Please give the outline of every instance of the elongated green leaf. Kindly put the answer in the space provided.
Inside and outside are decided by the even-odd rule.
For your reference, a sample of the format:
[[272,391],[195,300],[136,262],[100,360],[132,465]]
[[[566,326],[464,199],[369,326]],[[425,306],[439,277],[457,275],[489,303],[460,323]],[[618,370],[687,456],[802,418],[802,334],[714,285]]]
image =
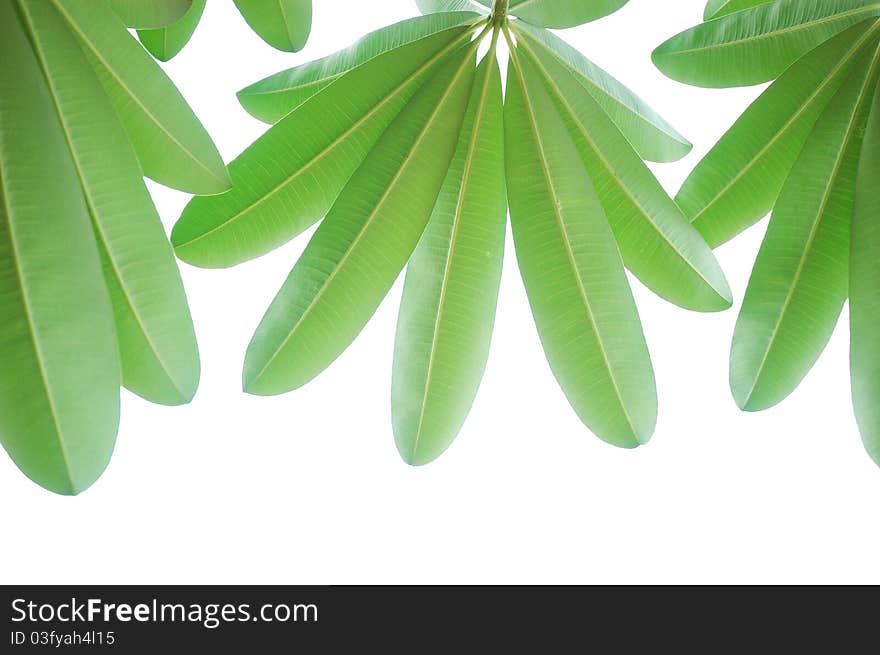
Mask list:
[[0,442],[21,470],[37,483],[59,494],[77,494],[91,485],[106,467],[113,449],[119,417],[119,365],[110,303],[102,276],[89,218],[58,119],[41,70],[23,30],[13,2],[0,2],[0,155],[0,317]]
[[193,0],[191,7],[185,15],[179,20],[165,28],[138,31],[138,36],[142,44],[153,56],[162,61],[168,61],[177,55],[190,40],[202,17],[206,4],[206,0]]
[[406,462],[415,465],[426,464],[442,454],[458,434],[474,401],[488,357],[502,268],[507,211],[504,176],[504,142],[501,79],[494,50],[479,67],[456,154],[427,227],[409,263],[401,306],[395,346],[392,403],[396,446]]
[[388,129],[346,187],[300,258],[257,330],[247,352],[243,380],[246,392],[262,395],[278,394],[298,388],[316,376],[338,357],[363,328],[389,290],[415,248],[427,224],[454,153],[474,77],[473,48],[467,55],[455,57],[425,86]]
[[880,196],[877,192],[877,182],[880,178],[880,87],[875,94],[862,150],[858,173],[851,243],[850,276],[849,285],[851,332],[851,376],[854,409],[865,446],[872,458],[880,465],[880,341],[877,337],[877,329],[880,324]]
[[572,27],[596,20],[615,12],[625,5],[630,0],[509,0],[509,12],[514,15],[536,25],[560,29]]
[[274,48],[289,52],[297,52],[305,46],[311,30],[312,14],[312,0],[234,0],[235,4],[252,29],[265,41]]
[[656,420],[656,394],[652,368],[635,305],[612,234],[590,180],[562,122],[527,60],[520,58],[520,68],[510,65],[505,108],[506,162],[511,218],[518,261],[543,346],[552,370],[577,414],[600,438],[618,446],[635,447],[650,439]]
[[731,306],[732,296],[723,273],[709,248],[642,161],[589,94],[585,94],[574,75],[546,52],[530,50],[529,41],[520,41],[519,53],[531,63],[527,70],[535,70],[539,76],[535,83],[546,85],[590,175],[611,227],[626,266],[649,287],[665,298],[684,307],[700,311],[720,311]]
[[471,28],[459,26],[430,36],[376,58],[357,68],[311,99],[274,126],[230,164],[230,173],[235,184],[230,192],[219,196],[194,198],[187,206],[172,233],[172,240],[179,258],[202,267],[230,266],[264,254],[295,237],[325,215],[350,177],[390,123],[417,91],[436,67],[469,38]]
[[727,87],[755,85],[775,79],[793,63],[815,47],[849,27],[867,19],[880,16],[880,2],[864,0],[778,0],[772,3],[764,4],[699,25],[667,41],[654,51],[653,59],[658,68],[671,78],[693,85],[709,87]]
[[436,14],[407,20],[381,29],[368,35],[348,48],[324,58],[277,73],[240,91],[237,96],[243,107],[257,119],[274,124],[319,92],[352,70],[379,56],[448,29],[472,23],[477,16],[473,12]]
[[118,18],[101,2],[84,2],[80,0],[50,0],[62,13],[79,39],[127,131],[145,174],[164,185],[194,193],[221,193],[229,188],[229,178],[222,160],[208,134],[171,81],[153,60],[124,28]]
[[440,12],[475,11],[486,13],[492,6],[494,0],[415,0],[420,11],[424,14],[430,14]]
[[731,356],[731,387],[739,407],[749,411],[761,410],[780,402],[794,390],[819,357],[832,333],[848,293],[848,266],[850,227],[854,204],[855,182],[863,133],[880,59],[879,53],[863,60],[820,118],[782,191],[754,269],[734,335]]
[[172,251],[144,183],[137,159],[107,97],[77,42],[53,6],[43,0],[20,0],[24,21],[48,81],[49,88],[93,225],[114,310],[125,387],[153,401],[172,405],[190,401],[195,392],[199,376],[198,351],[183,288]]
[[771,210],[788,175],[818,117],[851,71],[853,62],[868,48],[877,47],[880,24],[862,23],[835,37],[807,55],[789,69],[755,101],[698,165],[687,179],[676,197],[677,203],[712,247],[721,245],[758,221]]
[[127,27],[141,29],[153,29],[168,26],[180,20],[192,6],[194,0],[106,0],[113,10]]
[[725,15],[767,3],[776,0],[709,0],[704,13],[704,20],[709,20],[721,17]]
[[651,109],[645,102],[608,73],[594,64],[564,41],[545,29],[533,27],[524,23],[518,23],[513,27],[519,41],[525,41],[531,50],[552,55],[571,72],[608,115],[643,159],[658,162],[667,162],[679,160],[690,152],[692,145],[658,114]]

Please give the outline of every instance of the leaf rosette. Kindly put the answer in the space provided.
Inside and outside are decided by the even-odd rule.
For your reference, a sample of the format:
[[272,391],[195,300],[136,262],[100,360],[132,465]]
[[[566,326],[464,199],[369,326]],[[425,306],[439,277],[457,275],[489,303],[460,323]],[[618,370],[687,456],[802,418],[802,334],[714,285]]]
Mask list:
[[120,385],[153,402],[170,405],[189,403],[198,385],[200,365],[196,340],[177,262],[143,179],[144,175],[166,185],[193,193],[219,193],[230,188],[226,169],[215,146],[174,85],[127,31],[125,21],[154,26],[177,20],[189,9],[189,0],[0,0],[0,317],[0,442],[22,471],[40,485],[59,494],[77,494],[91,485],[106,467],[112,453],[119,421]]
[[880,2],[861,0],[712,0],[706,10],[707,21],[667,41],[654,52],[655,64],[671,78],[699,86],[728,87],[772,82],[697,166],[680,190],[676,200],[697,229],[713,247],[725,243],[772,211],[768,229],[755,263],[734,334],[730,359],[730,381],[733,394],[742,410],[759,411],[779,403],[797,388],[826,347],[847,299],[850,304],[852,388],[855,411],[867,450],[880,464],[880,353],[875,332],[880,319],[880,213],[876,190],[880,166],[880,98],[876,87],[880,70]]
[[[603,440],[628,449],[647,442],[656,426],[657,400],[652,366],[625,268],[662,297],[693,311],[719,311],[731,306],[730,289],[709,247],[651,173],[643,160],[672,161],[683,157],[692,147],[681,135],[630,90],[547,29],[576,26],[616,11],[626,0],[418,0],[424,15],[371,33],[345,51],[265,78],[237,94],[245,110],[272,127],[229,165],[234,188],[221,196],[193,198],[171,233],[178,257],[199,267],[227,267],[268,253],[323,220],[262,320],[247,351],[242,382],[250,394],[285,394],[307,383],[333,362],[353,341],[406,267],[393,364],[392,408],[395,439],[403,460],[415,465],[430,462],[446,450],[466,420],[486,365],[497,302],[509,209],[517,258],[546,357],[566,396],[582,421]],[[503,43],[510,54],[505,94],[498,58]]]

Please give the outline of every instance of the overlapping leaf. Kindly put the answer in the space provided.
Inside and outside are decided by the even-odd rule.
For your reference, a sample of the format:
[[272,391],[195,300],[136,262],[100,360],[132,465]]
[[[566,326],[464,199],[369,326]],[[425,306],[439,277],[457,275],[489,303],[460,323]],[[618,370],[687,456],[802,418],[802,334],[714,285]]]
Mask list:
[[668,41],[654,53],[658,67],[677,79],[708,86],[754,83],[778,76],[695,169],[678,194],[677,202],[713,247],[722,244],[773,210],[766,236],[756,262],[734,334],[730,364],[730,385],[737,403],[745,410],[762,410],[788,397],[813,366],[831,336],[848,296],[852,315],[852,374],[854,403],[868,451],[878,459],[877,418],[880,414],[875,347],[878,242],[878,217],[874,197],[876,150],[877,81],[880,76],[880,3],[854,0],[806,1],[775,0],[764,2],[710,2],[706,16],[721,16]]
[[[118,88],[139,89],[129,97],[142,98],[147,106],[180,96],[151,59],[137,46],[106,3],[68,0],[1,0],[0,5],[0,236],[0,296],[5,304],[0,339],[4,365],[0,374],[0,441],[25,474],[52,491],[73,495],[92,485],[109,461],[118,428],[120,384],[155,403],[180,404],[191,400],[199,380],[198,350],[181,280],[172,251],[144,183],[142,168],[130,133],[106,86],[110,78]],[[181,98],[166,108],[167,126],[157,119],[155,126],[188,137],[201,127]],[[165,179],[185,188],[200,175],[181,161],[165,172]],[[216,153],[202,131],[195,139]],[[217,155],[217,176],[226,174]],[[167,6],[157,2],[150,6],[157,11]],[[136,61],[133,72],[124,62]],[[136,72],[149,78],[132,80]]]
[[[150,5],[153,0],[110,0],[127,25],[140,28],[137,34],[145,48],[161,61],[167,61],[176,56],[187,44],[198,26],[206,6],[206,0],[161,0],[152,11],[157,13],[167,5],[186,5],[185,12],[178,12],[174,20],[153,20],[151,25],[134,19],[133,15],[140,15],[146,10],[142,5]],[[312,0],[234,0],[236,6],[249,26],[267,43],[277,49],[288,52],[298,52],[304,47],[310,35],[312,23]],[[168,7],[162,15],[172,13]]]
[[[602,439],[627,448],[647,442],[653,432],[657,408],[652,367],[625,270],[625,264],[663,297],[693,310],[718,311],[732,303],[726,282],[709,248],[646,167],[642,157],[668,162],[686,154],[691,145],[631,91],[542,27],[584,23],[620,7],[625,2],[419,0],[424,15],[372,33],[347,50],[265,79],[238,93],[245,109],[273,126],[229,166],[235,188],[225,195],[193,199],[171,235],[180,258],[204,267],[229,266],[270,251],[326,216],[262,321],[247,352],[243,386],[254,394],[278,394],[306,384],[338,357],[362,329],[408,261],[394,355],[392,410],[395,439],[402,458],[412,464],[424,464],[439,456],[456,437],[475,398],[487,360],[501,272],[508,190],[517,255],[547,359],[577,414]],[[503,103],[497,52],[502,33],[512,54],[507,100]],[[475,67],[475,55],[483,38],[492,38],[487,56]]]

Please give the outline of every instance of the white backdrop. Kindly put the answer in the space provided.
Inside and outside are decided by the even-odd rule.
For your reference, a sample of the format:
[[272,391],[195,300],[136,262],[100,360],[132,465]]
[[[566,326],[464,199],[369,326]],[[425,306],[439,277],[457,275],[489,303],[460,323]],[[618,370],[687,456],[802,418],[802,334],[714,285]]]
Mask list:
[[[241,362],[252,331],[307,241],[307,235],[262,259],[222,272],[182,266],[201,346],[204,374],[196,402],[185,408],[160,408],[125,393],[119,443],[107,474],[80,498],[58,498],[29,483],[6,457],[0,457],[0,583],[431,583],[880,582],[880,473],[862,449],[850,407],[846,320],[800,390],[779,407],[754,416],[738,412],[727,387],[727,358],[736,315],[765,226],[764,222],[717,252],[737,298],[737,308],[719,315],[699,315],[675,308],[634,283],[660,390],[660,421],[652,443],[637,451],[620,451],[597,440],[575,417],[545,364],[509,242],[496,329],[488,370],[470,418],[453,447],[435,464],[417,469],[404,465],[394,449],[390,419],[391,360],[400,282],[356,343],[323,375],[301,391],[275,398],[247,397],[240,392]],[[317,0],[313,36],[305,51],[295,56],[274,51],[251,33],[229,0],[212,0],[190,45],[167,68],[229,161],[265,129],[238,106],[233,92],[269,74],[340,49],[368,31],[416,14],[414,0]],[[654,167],[671,193],[760,89],[713,91],[683,86],[663,77],[650,63],[652,47],[701,19],[704,0],[634,0],[607,20],[564,32],[562,36],[637,91],[696,144],[693,154],[679,163]],[[187,200],[184,194],[149,186],[169,231]]]

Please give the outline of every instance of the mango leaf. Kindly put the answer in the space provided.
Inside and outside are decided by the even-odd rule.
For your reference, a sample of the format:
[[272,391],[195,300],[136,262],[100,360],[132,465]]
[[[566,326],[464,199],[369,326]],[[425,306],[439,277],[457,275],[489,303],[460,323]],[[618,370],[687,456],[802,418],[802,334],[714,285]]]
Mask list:
[[142,44],[153,56],[161,61],[168,61],[177,55],[184,48],[191,38],[201,19],[206,5],[206,0],[193,0],[190,8],[184,16],[174,23],[160,29],[138,30],[138,37]]
[[345,74],[379,56],[443,31],[473,22],[477,16],[471,12],[445,13],[411,19],[373,32],[346,49],[321,59],[277,73],[238,92],[237,96],[244,109],[258,119],[271,124],[275,123]]
[[[341,53],[274,75],[240,92],[240,101],[253,115],[274,125],[230,166],[234,189],[225,195],[192,200],[171,235],[180,257],[201,266],[227,266],[266,253],[326,216],[266,314],[249,346],[243,374],[245,390],[257,394],[280,394],[307,383],[336,359],[359,333],[408,261],[393,358],[392,413],[395,442],[404,461],[416,465],[429,463],[450,447],[474,402],[489,352],[504,244],[505,186],[510,190],[517,255],[550,365],[579,416],[605,440],[629,448],[648,441],[658,413],[653,371],[622,260],[665,297],[691,308],[712,312],[730,305],[730,291],[713,254],[644,164],[642,156],[671,161],[684,155],[691,145],[635,95],[551,33],[510,17],[506,1],[419,0],[418,7],[429,15],[377,31]],[[624,3],[534,3],[515,4],[545,19],[594,17]],[[509,67],[508,100],[503,109],[497,44],[502,34],[514,53],[513,30],[521,50]],[[476,51],[491,34],[487,56],[475,71]]]
[[506,223],[503,122],[501,76],[493,48],[478,69],[458,147],[426,229],[408,265],[395,343],[392,407],[396,444],[405,462],[425,465],[447,450],[464,423],[476,395],[487,362],[502,269]]
[[877,338],[877,327],[880,323],[880,198],[877,193],[876,181],[880,178],[880,87],[875,93],[860,159],[853,220],[851,231],[851,250],[849,286],[851,333],[851,371],[853,402],[856,415],[866,449],[875,462],[880,463],[880,343]]
[[[31,47],[30,34],[11,1],[0,3],[0,144],[0,315],[0,359],[0,441],[15,463],[31,480],[59,494],[77,494],[90,486],[105,469],[113,449],[119,417],[120,369],[110,301],[103,280],[87,206],[83,199],[77,174],[39,59]],[[77,116],[80,121],[91,120],[87,113]]]
[[230,164],[229,170],[235,186],[231,191],[219,196],[194,198],[186,208],[172,233],[172,240],[179,258],[202,267],[230,266],[266,253],[293,238],[324,216],[350,178],[387,127],[438,66],[470,37],[471,27],[457,25],[375,58],[356,68],[302,105],[274,126]]
[[559,29],[574,27],[603,17],[615,12],[625,5],[630,0],[509,0],[509,12],[525,21],[540,26]]
[[152,29],[165,27],[174,23],[181,19],[192,6],[194,0],[106,0],[112,9],[127,27],[141,29]]
[[[853,401],[862,436],[869,454],[880,464],[877,345],[878,234],[876,221],[877,123],[880,95],[875,89],[880,72],[880,2],[837,0],[819,3],[776,0],[715,19],[660,47],[666,73],[702,84],[717,72],[721,80],[751,83],[758,69],[773,77],[773,58],[792,65],[761,95],[697,167],[679,192],[677,201],[711,245],[720,245],[773,209],[767,233],[756,262],[734,334],[730,366],[731,391],[741,408],[751,411],[773,406],[792,392],[809,371],[827,344],[847,297],[851,300],[851,370]],[[707,6],[707,13],[734,8],[717,2]],[[810,44],[815,48],[798,56],[797,50]]]
[[624,138],[589,94],[583,93],[577,79],[553,58],[529,49],[527,41],[522,41],[519,49],[548,89],[571,134],[572,139],[591,178],[610,224],[626,266],[649,287],[668,300],[687,308],[699,311],[719,311],[731,307],[732,296],[723,273],[708,247],[684,216],[643,162],[627,144]]
[[699,25],[672,38],[656,49],[653,56],[656,66],[668,76],[679,81],[704,87],[729,87],[759,84],[774,79],[809,51],[835,35],[864,20],[880,16],[880,2],[863,0],[776,0]]
[[820,46],[793,65],[754,102],[690,174],[676,197],[677,202],[712,248],[723,244],[764,217],[772,208],[791,169],[818,118],[851,70],[854,61],[869,48],[876,47],[880,36],[880,23],[862,23],[833,38]]
[[588,60],[585,56],[549,31],[520,22],[514,28],[518,41],[528,46],[529,50],[550,55],[569,70],[608,115],[642,159],[658,162],[677,161],[689,153],[693,146],[683,136],[640,98],[609,74]]
[[514,58],[509,69],[505,115],[507,172],[512,226],[519,265],[541,340],[551,368],[578,416],[601,438],[620,447],[635,447],[649,440],[656,421],[656,393],[652,368],[634,302],[611,231],[585,168],[537,74],[526,60]]
[[125,386],[151,401],[166,404],[181,404],[191,401],[199,380],[198,350],[183,287],[172,251],[146,188],[135,155],[107,97],[75,40],[54,8],[42,0],[24,0],[21,11],[31,31],[35,51],[41,61],[82,192],[92,223],[114,309]]
[[297,388],[313,378],[337,358],[362,329],[389,290],[415,248],[430,217],[455,150],[458,131],[462,123],[474,77],[473,48],[448,62],[394,121],[350,181],[267,312],[248,349],[244,373],[244,387],[252,394],[275,394]]
[[145,174],[163,185],[196,193],[220,193],[229,189],[229,178],[222,160],[209,136],[169,78],[127,32],[121,22],[104,3],[75,0],[49,0],[58,8],[80,41],[120,118],[136,151]]
[[793,391],[816,361],[830,338],[848,293],[848,262],[850,231],[861,142],[880,58],[880,53],[864,57],[846,84],[832,100],[811,134],[782,191],[752,275],[734,335],[731,356],[731,388],[740,407],[752,411],[767,408],[781,401]]
[[[120,384],[156,403],[179,404],[191,400],[199,379],[198,350],[183,287],[170,244],[143,181],[143,172],[130,136],[92,63],[106,53],[95,43],[86,47],[77,23],[65,9],[101,12],[88,29],[107,28],[99,36],[112,46],[131,36],[105,3],[35,0],[11,0],[0,3],[0,300],[3,321],[0,330],[0,442],[23,472],[45,488],[61,494],[79,494],[96,480],[109,462],[119,425]],[[145,100],[163,88],[141,86]],[[159,70],[148,56],[147,65]]]

